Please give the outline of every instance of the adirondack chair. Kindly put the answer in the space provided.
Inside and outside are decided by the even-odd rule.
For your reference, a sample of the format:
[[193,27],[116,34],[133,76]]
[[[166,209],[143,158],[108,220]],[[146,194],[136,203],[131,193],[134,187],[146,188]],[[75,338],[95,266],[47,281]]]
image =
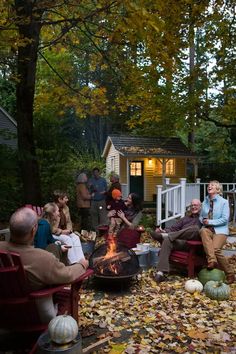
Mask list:
[[30,204],[25,204],[24,206],[31,209],[35,211],[38,216],[41,217],[43,212],[43,208],[39,206],[37,206]]
[[78,320],[78,305],[80,297],[79,292],[83,281],[93,274],[93,271],[89,269],[86,272],[70,285],[61,285],[50,287],[37,291],[30,291],[28,281],[19,254],[12,252],[0,251],[0,328],[6,330],[13,332],[27,333],[28,340],[30,338],[29,334],[37,333],[39,334],[47,328],[48,323],[41,321],[40,316],[36,302],[37,300],[53,296],[55,303],[58,303],[58,314],[63,314],[66,312],[74,317],[77,322]]
[[200,241],[188,240],[190,241],[186,241],[186,242],[188,249],[183,251],[175,250],[172,251],[169,258],[170,263],[174,263],[182,266],[187,267],[188,276],[189,278],[193,278],[197,267],[201,267],[205,265],[206,265],[206,256],[204,252],[202,242]]

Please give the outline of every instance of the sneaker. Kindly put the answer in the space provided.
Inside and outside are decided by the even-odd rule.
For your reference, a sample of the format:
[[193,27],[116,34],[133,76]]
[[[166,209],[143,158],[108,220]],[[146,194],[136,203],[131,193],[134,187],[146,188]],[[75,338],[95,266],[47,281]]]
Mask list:
[[162,273],[158,273],[154,276],[156,277],[154,278],[157,283],[163,282],[167,280],[167,275],[166,275]]

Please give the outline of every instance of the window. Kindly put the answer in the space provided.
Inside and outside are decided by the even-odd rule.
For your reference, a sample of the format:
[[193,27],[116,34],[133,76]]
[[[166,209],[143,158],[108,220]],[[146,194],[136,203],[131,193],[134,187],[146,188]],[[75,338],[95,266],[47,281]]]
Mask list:
[[111,171],[115,171],[115,156],[111,156]]
[[169,175],[174,175],[175,173],[175,160],[173,159],[171,159],[167,161],[166,166],[166,174]]
[[140,162],[131,162],[130,165],[130,175],[133,176],[142,176],[142,163]]
[[[173,176],[171,175],[175,175],[175,159],[168,159],[166,162],[166,175]],[[154,170],[155,175],[161,176],[163,172],[163,161],[158,159],[157,159],[155,163],[155,172]]]

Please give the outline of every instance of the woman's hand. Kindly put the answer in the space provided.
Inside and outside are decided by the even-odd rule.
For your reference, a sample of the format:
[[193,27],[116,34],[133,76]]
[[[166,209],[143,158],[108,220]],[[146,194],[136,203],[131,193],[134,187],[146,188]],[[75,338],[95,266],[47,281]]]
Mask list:
[[114,216],[116,212],[115,210],[112,210],[108,212],[107,216],[110,218]]
[[125,219],[125,215],[123,211],[122,210],[119,210],[118,212],[117,210],[117,214],[119,217],[120,218],[123,220]]
[[208,218],[203,218],[202,222],[204,226],[205,225],[208,225],[209,223],[209,222]]
[[73,247],[71,246],[65,245],[61,245],[61,249],[63,253],[67,252],[69,248]]
[[72,232],[72,230],[64,229],[66,230],[62,230],[62,234],[66,235],[70,235]]

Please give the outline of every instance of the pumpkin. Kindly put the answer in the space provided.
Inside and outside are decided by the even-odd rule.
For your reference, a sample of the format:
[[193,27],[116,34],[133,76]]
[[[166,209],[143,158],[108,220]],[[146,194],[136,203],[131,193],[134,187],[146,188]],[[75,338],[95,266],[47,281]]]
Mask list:
[[215,269],[209,270],[205,268],[199,272],[198,277],[199,281],[204,285],[209,281],[211,280],[218,281],[224,281],[225,279],[225,273],[222,271],[218,269]]
[[199,292],[199,293],[203,290],[203,286],[201,282],[197,280],[193,279],[192,279],[185,281],[185,290],[190,293]]
[[78,325],[74,318],[68,315],[60,315],[58,316],[57,316],[49,322],[48,329],[49,336],[51,340],[55,343],[60,344],[66,344],[70,342],[75,339],[78,334]]
[[204,288],[205,294],[211,299],[220,301],[222,300],[226,300],[229,298],[230,294],[230,287],[226,284],[221,281],[209,281],[205,284]]

